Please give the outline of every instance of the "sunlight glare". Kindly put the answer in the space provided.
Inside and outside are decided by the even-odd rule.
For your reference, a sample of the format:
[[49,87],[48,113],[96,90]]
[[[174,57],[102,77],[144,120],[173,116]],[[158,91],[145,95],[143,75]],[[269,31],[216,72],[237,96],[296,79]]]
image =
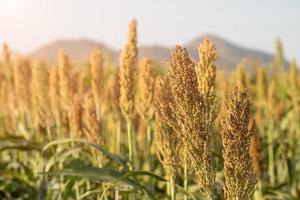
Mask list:
[[5,15],[14,16],[20,15],[24,9],[24,1],[22,0],[10,0],[8,1],[0,1],[0,13]]

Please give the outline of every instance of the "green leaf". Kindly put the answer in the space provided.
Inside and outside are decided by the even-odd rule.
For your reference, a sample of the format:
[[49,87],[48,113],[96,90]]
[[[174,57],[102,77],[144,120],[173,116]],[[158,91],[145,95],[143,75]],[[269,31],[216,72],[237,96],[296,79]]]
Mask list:
[[168,181],[163,178],[157,175],[147,171],[133,171],[131,172],[126,173],[126,177],[130,177],[141,176],[149,176],[159,181]]
[[41,151],[41,148],[39,143],[37,143],[30,141],[27,140],[22,137],[12,136],[7,136],[5,137],[0,137],[0,151],[11,150],[29,151]]
[[[85,168],[74,169],[66,169],[58,171],[54,171],[46,173],[46,174],[51,175],[58,175],[75,176],[83,178],[86,178],[93,181],[99,181],[112,182],[117,179],[125,175],[121,173],[112,169],[101,168],[87,167],[83,167]],[[132,187],[140,189],[142,189],[141,187],[132,180],[126,178],[121,181],[120,181],[123,185]]]
[[67,199],[69,197],[73,197],[74,199],[74,193],[73,195],[72,191],[76,182],[76,177],[72,177],[74,178],[69,179],[65,185],[64,186],[64,190],[63,188],[62,195],[63,199]]
[[[160,181],[166,181],[166,180],[156,175],[146,171],[132,171],[134,172],[129,172],[125,174],[121,177],[113,182],[111,185],[107,186],[102,195],[102,198],[105,193],[110,187],[112,185],[123,179],[128,178],[133,176],[133,177],[142,175],[145,176],[145,175],[148,176],[152,177]],[[155,199],[154,195],[149,191],[146,187],[142,186],[144,191],[153,199]]]
[[48,162],[47,162],[45,167],[45,171],[49,171],[55,164],[56,163],[64,161],[65,159],[70,157],[73,153],[78,152],[80,152],[81,148],[72,148],[66,151],[63,151],[63,152],[57,155],[58,154],[55,154],[49,158]]
[[104,149],[104,148],[97,144],[88,144],[92,146],[96,149],[100,151],[109,158],[124,166],[126,166],[127,169],[128,165],[127,167],[127,161],[126,159],[121,157],[118,155],[112,153]]
[[44,147],[42,151],[43,153],[52,146],[66,143],[75,142],[85,144],[92,147],[93,148],[104,154],[106,156],[111,159],[127,168],[128,168],[127,164],[127,160],[118,155],[112,153],[106,150],[101,145],[88,143],[87,141],[79,139],[63,139],[59,140],[56,140],[49,143]]
[[19,142],[26,141],[26,139],[24,137],[20,136],[6,135],[1,137],[0,136],[0,141],[3,142]]
[[109,189],[111,186],[116,185],[120,183],[122,185],[120,186],[125,186],[145,191],[152,199],[155,199],[154,195],[144,186],[135,181],[136,180],[131,179],[131,177],[144,176],[148,176],[154,178],[159,181],[166,181],[166,180],[152,173],[145,171],[136,171],[124,173],[121,173],[115,170],[106,168],[82,167],[84,168],[76,169],[67,169],[59,171],[55,171],[46,173],[46,174],[51,175],[59,175],[74,176],[84,178],[86,178],[92,181],[99,182],[107,182],[111,184],[105,189],[105,191]]
[[19,145],[12,145],[0,146],[0,151],[11,150],[29,151],[39,151],[42,149],[36,146],[32,146],[31,144],[21,144]]
[[[190,196],[193,200],[197,200],[190,192],[185,190],[184,188],[179,185],[175,184],[176,188],[181,192],[186,195]],[[203,198],[202,196],[201,200]]]
[[95,193],[99,193],[103,190],[101,189],[98,189],[94,190],[90,190],[86,192],[78,198],[78,200],[85,199],[86,199],[86,197]]

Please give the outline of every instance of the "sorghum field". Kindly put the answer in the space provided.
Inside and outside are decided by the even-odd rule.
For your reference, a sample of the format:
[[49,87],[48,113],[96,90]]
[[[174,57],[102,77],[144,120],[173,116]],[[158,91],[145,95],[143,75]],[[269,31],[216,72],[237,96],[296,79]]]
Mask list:
[[222,200],[269,200],[300,199],[300,77],[297,72],[297,65],[294,59],[287,64],[283,59],[282,44],[278,39],[273,63],[264,66],[255,62],[248,62],[252,70],[246,70],[244,62],[237,66],[235,72],[225,71],[215,63],[219,53],[212,41],[205,39],[199,45],[199,59],[193,60],[185,48],[177,45],[170,54],[167,66],[163,66],[147,58],[138,59],[137,36],[137,22],[133,19],[129,25],[128,36],[120,55],[119,64],[114,64],[101,50],[96,48],[91,52],[89,63],[79,65],[68,58],[68,52],[62,49],[58,53],[56,65],[39,60],[32,59],[13,54],[7,44],[3,44],[3,53],[0,66],[0,199],[61,199],[134,200],[143,199]]

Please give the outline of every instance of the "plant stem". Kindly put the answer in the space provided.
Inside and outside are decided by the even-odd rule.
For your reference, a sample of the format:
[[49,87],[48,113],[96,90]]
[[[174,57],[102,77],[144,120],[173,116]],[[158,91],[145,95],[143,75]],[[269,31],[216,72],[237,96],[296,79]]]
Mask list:
[[[129,170],[132,171],[134,170],[134,161],[133,146],[132,133],[133,135],[132,130],[132,122],[133,121],[129,120],[127,122],[127,128],[128,144],[128,149],[129,153],[128,151],[130,165],[129,166]],[[131,200],[135,200],[135,194],[130,194],[130,198]]]
[[132,138],[132,124],[131,120],[128,120],[127,123],[127,129],[128,145],[128,151],[129,151],[128,153],[130,165],[129,168],[131,172],[133,169],[133,153]]
[[[117,131],[116,135],[117,133],[116,144],[116,154],[120,154],[121,144],[121,124],[119,119],[117,119],[117,130],[115,131]],[[119,200],[119,191],[117,187],[115,189],[115,200]]]
[[77,199],[80,197],[80,189],[79,184],[77,181],[75,184],[75,192]]
[[117,120],[117,136],[116,141],[117,139],[116,143],[117,141],[116,150],[116,154],[120,154],[121,150],[121,125],[120,120]]
[[[188,191],[188,173],[187,158],[187,150],[185,147],[184,152],[184,190],[187,191]],[[184,200],[188,200],[188,197],[185,193],[184,196]]]
[[115,200],[119,200],[119,190],[117,189],[115,189],[115,199],[114,197]]
[[167,184],[167,196],[171,196],[171,190],[170,181],[168,181]]
[[[147,133],[146,137],[147,141],[147,147],[146,147],[148,151],[147,153],[148,158],[145,159],[148,159],[148,170],[151,171],[152,169],[152,161],[151,157],[152,159],[151,152],[151,139],[152,141],[151,133],[151,129],[150,120],[146,120],[148,121],[147,124],[147,130],[146,135]],[[152,180],[149,176],[150,188],[151,192],[154,192],[154,183],[153,178]]]
[[171,200],[175,200],[176,198],[175,188],[174,179],[171,175],[169,179],[170,184],[170,188]]
[[275,183],[275,176],[274,172],[275,168],[274,164],[274,160],[273,143],[273,134],[274,134],[272,130],[273,130],[273,125],[272,127],[271,125],[272,129],[268,131],[268,150],[269,166],[270,183],[273,187]]

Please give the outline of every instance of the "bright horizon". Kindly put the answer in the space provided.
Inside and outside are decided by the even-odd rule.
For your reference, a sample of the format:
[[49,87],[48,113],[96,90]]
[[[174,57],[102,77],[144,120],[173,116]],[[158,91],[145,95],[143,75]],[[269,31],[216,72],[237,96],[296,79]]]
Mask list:
[[296,58],[300,63],[300,0],[288,0],[284,1],[276,0],[253,1],[247,0],[243,1],[233,0],[220,1],[214,0],[210,1],[206,0],[169,1],[141,0],[113,1],[93,0],[86,1],[74,0],[46,0],[42,1],[36,0],[10,0],[8,1],[0,1],[0,43],[7,42],[12,49],[25,53],[30,53],[45,44],[58,39],[65,39],[86,38],[99,41],[116,49],[120,49],[125,41],[129,21],[133,18],[138,19],[138,32],[139,44],[159,44],[169,46],[177,44],[183,44],[197,37],[207,33],[214,34],[241,46],[271,53],[274,52],[275,41],[276,37],[280,38],[284,45],[284,51],[287,59]]

